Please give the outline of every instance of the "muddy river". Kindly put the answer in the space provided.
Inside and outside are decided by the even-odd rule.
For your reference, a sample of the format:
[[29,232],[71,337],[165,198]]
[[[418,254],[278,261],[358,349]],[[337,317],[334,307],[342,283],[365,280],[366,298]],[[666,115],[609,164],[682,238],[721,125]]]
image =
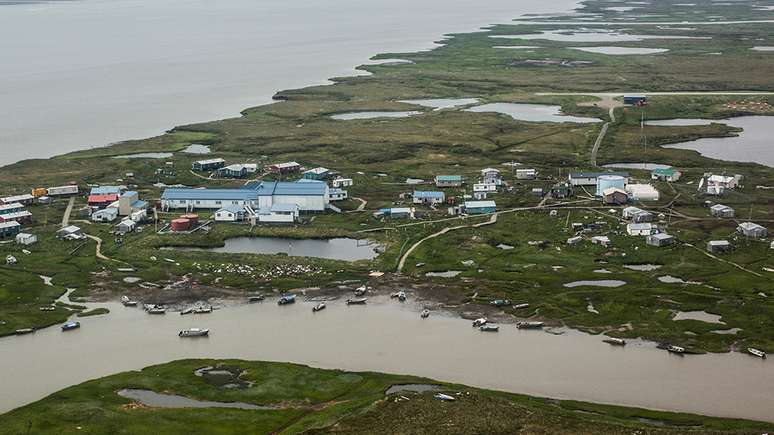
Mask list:
[[[63,333],[56,326],[25,336],[0,338],[0,412],[37,400],[57,390],[89,379],[181,358],[214,357],[299,362],[317,367],[413,374],[470,385],[535,395],[774,421],[774,364],[739,353],[677,356],[656,348],[652,343],[634,341],[623,348],[606,345],[600,338],[569,330],[560,336],[537,330],[519,330],[511,325],[501,325],[499,333],[482,333],[466,320],[434,311],[428,319],[420,319],[421,306],[412,303],[411,294],[408,302],[402,304],[387,297],[371,297],[367,305],[347,306],[341,301],[330,302],[327,309],[313,314],[311,301],[280,307],[272,300],[220,309],[206,315],[184,316],[171,312],[164,315],[148,315],[138,308],[126,308],[118,304],[93,304],[111,308],[110,315],[81,318],[81,329]],[[190,327],[211,328],[210,337],[203,339],[179,339],[178,330]]]

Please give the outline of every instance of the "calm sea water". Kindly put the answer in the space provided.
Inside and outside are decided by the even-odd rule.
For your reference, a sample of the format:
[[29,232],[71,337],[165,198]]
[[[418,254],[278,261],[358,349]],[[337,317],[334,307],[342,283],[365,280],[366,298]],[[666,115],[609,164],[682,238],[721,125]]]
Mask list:
[[323,83],[330,77],[356,74],[353,68],[379,52],[412,51],[431,48],[444,33],[471,31],[488,24],[507,21],[526,13],[565,12],[575,7],[576,1],[500,0],[473,2],[466,0],[165,0],[76,0],[0,4],[0,145],[0,165],[28,158],[40,158],[132,138],[142,138],[160,133],[176,125],[236,116],[242,108],[270,102],[270,96],[279,90]]

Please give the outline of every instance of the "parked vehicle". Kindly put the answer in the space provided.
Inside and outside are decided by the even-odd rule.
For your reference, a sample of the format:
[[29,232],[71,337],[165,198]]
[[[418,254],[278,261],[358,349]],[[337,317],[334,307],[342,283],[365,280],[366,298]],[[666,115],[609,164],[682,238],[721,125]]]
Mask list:
[[210,304],[210,306],[200,306],[194,309],[193,313],[196,314],[204,314],[213,312],[213,308]]
[[354,295],[357,296],[363,296],[367,291],[367,287],[364,285],[360,287],[359,286],[356,290],[355,288]]
[[139,302],[135,301],[132,300],[128,297],[124,295],[124,296],[121,297],[121,301],[124,306],[127,306],[132,307],[137,305],[138,303]]
[[522,309],[527,308],[531,305],[528,303],[523,303],[521,304],[517,304],[512,307],[515,309]]
[[23,328],[15,330],[15,334],[18,335],[22,335],[31,333],[35,332],[35,329],[33,328]]

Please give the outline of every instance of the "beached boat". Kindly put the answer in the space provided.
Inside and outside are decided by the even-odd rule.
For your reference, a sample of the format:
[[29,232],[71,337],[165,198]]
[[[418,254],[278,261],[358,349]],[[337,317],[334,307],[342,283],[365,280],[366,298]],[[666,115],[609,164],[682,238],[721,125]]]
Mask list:
[[356,304],[366,304],[367,300],[367,298],[363,297],[359,297],[361,298],[357,298],[347,299],[346,302],[347,305]]
[[279,298],[277,302],[278,305],[283,305],[288,304],[295,303],[295,297],[294,293],[289,295],[285,295]]
[[479,327],[480,331],[487,332],[498,332],[499,330],[499,326],[490,324],[486,324]]
[[498,307],[502,307],[505,306],[510,305],[510,300],[504,299],[498,299],[490,302],[490,306],[491,305]]
[[262,301],[265,299],[264,295],[254,295],[248,297],[248,302],[253,303]]
[[746,350],[752,355],[765,359],[767,358],[767,354],[763,351],[753,348],[751,348],[751,347]]
[[182,330],[178,333],[180,337],[196,337],[207,336],[209,333],[209,329],[203,328],[188,328],[190,329]]
[[626,341],[624,339],[616,338],[605,338],[607,339],[603,339],[603,342],[613,345],[623,346],[626,345]]
[[189,308],[184,309],[180,311],[180,315],[185,315],[190,314],[194,312],[194,308],[193,307],[189,307]]
[[62,325],[61,327],[62,331],[66,331],[76,329],[80,327],[80,323],[76,321],[72,322],[68,322]]
[[478,318],[473,321],[472,324],[473,327],[478,327],[482,326],[486,324],[488,320],[485,318]]
[[527,308],[531,305],[528,303],[523,303],[521,304],[517,304],[512,307],[515,309],[522,309]]
[[401,302],[405,301],[407,298],[407,296],[405,292],[404,291],[400,291],[399,293],[398,291],[397,297]]
[[543,322],[535,321],[523,321],[517,323],[517,328],[522,329],[534,329],[541,328],[545,325],[544,324]]
[[443,401],[454,401],[457,399],[452,396],[446,394],[440,393],[436,393],[434,396],[435,399]]
[[670,345],[667,347],[667,351],[678,354],[683,354],[685,353],[685,349],[683,347],[672,345]]
[[213,308],[210,304],[210,306],[200,306],[194,309],[193,313],[196,314],[204,314],[213,312]]
[[431,312],[427,309],[425,309],[421,312],[420,317],[424,319],[429,317],[430,313]]
[[128,297],[124,295],[124,296],[121,297],[121,303],[125,306],[135,306],[139,303],[137,301],[133,301]]
[[149,305],[151,306],[146,306],[146,310],[148,314],[165,314],[167,310],[163,305]]
[[367,287],[364,285],[360,287],[359,286],[356,290],[355,288],[354,295],[357,296],[363,296],[367,291]]
[[28,334],[31,333],[35,332],[35,329],[33,328],[23,328],[15,330],[15,334],[20,335]]
[[326,304],[323,302],[321,302],[319,303],[312,308],[313,312],[317,312],[322,310],[326,308]]

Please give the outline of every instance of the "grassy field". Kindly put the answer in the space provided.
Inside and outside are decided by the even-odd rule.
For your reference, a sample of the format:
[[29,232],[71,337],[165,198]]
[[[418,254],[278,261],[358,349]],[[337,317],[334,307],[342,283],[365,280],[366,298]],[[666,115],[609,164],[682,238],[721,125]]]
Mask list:
[[[245,181],[216,180],[189,171],[191,162],[202,157],[179,152],[191,143],[205,144],[230,163],[297,160],[307,167],[325,166],[355,180],[348,194],[368,201],[365,212],[313,215],[302,224],[284,228],[218,224],[208,234],[158,235],[149,224],[140,232],[117,238],[109,225],[89,224],[74,213],[71,219],[89,234],[103,239],[102,252],[110,261],[95,258],[95,242],[60,242],[52,238],[65,204],[31,207],[36,221],[29,229],[42,239],[26,256],[18,245],[0,244],[0,255],[16,255],[20,264],[0,267],[0,336],[23,327],[42,327],[63,321],[72,312],[60,307],[50,313],[38,310],[72,287],[76,296],[114,297],[137,288],[123,279],[134,276],[151,283],[170,283],[185,275],[201,286],[226,287],[237,292],[278,291],[308,286],[333,286],[344,280],[365,280],[370,270],[392,271],[409,245],[460,221],[445,221],[446,211],[420,208],[418,222],[376,219],[370,213],[382,207],[408,204],[399,195],[415,189],[405,184],[406,177],[430,180],[437,174],[460,173],[470,182],[462,189],[446,189],[446,195],[462,199],[484,166],[501,167],[511,190],[493,195],[500,210],[535,206],[541,201],[529,193],[533,187],[548,188],[572,171],[596,169],[590,166],[591,149],[602,125],[520,121],[499,113],[475,113],[460,109],[437,110],[400,102],[405,99],[475,97],[481,102],[555,103],[567,114],[610,120],[606,109],[594,106],[595,96],[537,96],[537,92],[768,91],[774,89],[771,53],[751,51],[752,46],[774,45],[771,23],[749,24],[658,26],[658,21],[703,21],[719,15],[729,20],[772,19],[774,12],[752,8],[755,2],[741,1],[732,6],[704,1],[685,13],[668,0],[637,5],[637,25],[624,21],[605,28],[644,37],[614,46],[670,49],[663,54],[622,56],[588,53],[570,47],[608,46],[609,42],[567,42],[545,39],[492,38],[585,28],[591,24],[570,24],[576,17],[497,25],[480,32],[448,35],[435,50],[412,53],[382,53],[375,58],[402,58],[414,63],[360,66],[371,75],[333,79],[335,84],[279,91],[286,101],[247,109],[237,118],[177,127],[164,135],[71,153],[51,159],[23,161],[0,169],[3,195],[27,192],[33,187],[76,182],[85,190],[89,184],[126,184],[151,202],[159,197],[164,185],[236,187]],[[544,210],[501,214],[496,225],[455,231],[421,245],[406,261],[405,275],[420,282],[427,271],[462,270],[461,278],[447,281],[463,296],[479,293],[479,303],[501,295],[531,303],[529,312],[513,312],[518,317],[537,317],[590,331],[680,343],[698,351],[724,351],[752,345],[773,352],[774,286],[772,255],[766,243],[734,238],[737,220],[711,220],[702,203],[709,198],[696,192],[696,183],[706,171],[744,174],[745,185],[718,200],[737,209],[739,215],[770,227],[774,224],[774,190],[755,187],[772,185],[774,169],[762,165],[709,159],[693,151],[663,148],[659,146],[698,138],[732,136],[738,131],[723,124],[691,127],[646,127],[647,147],[642,145],[641,119],[704,118],[773,114],[774,96],[672,96],[652,96],[647,108],[619,107],[599,150],[597,162],[655,162],[673,165],[685,174],[678,184],[656,183],[662,200],[640,205],[657,212],[672,213],[667,229],[681,242],[676,247],[660,249],[645,246],[643,238],[624,237],[619,221],[578,192],[574,209],[563,207],[555,220]],[[220,247],[226,238],[245,235],[302,238],[349,237],[374,239],[386,248],[375,260],[351,263],[310,258],[159,250],[166,246]],[[606,221],[602,234],[610,234],[615,247],[610,250],[591,245],[563,246],[570,233],[568,223]],[[416,117],[343,121],[330,118],[334,114],[374,110],[418,110]],[[699,252],[707,240],[731,237],[737,249],[718,260]],[[702,310],[721,315],[724,324],[671,320],[676,311]],[[572,280],[613,278],[628,282],[623,288],[563,287]],[[581,10],[611,22],[627,14],[604,9],[606,2],[585,1]],[[539,180],[516,180],[506,163],[515,162],[540,171]],[[140,152],[173,152],[167,159],[122,159],[113,157]],[[650,272],[632,271],[624,265],[654,262],[662,267]],[[671,284],[658,280],[666,274],[699,284]],[[635,180],[649,181],[649,172],[632,170]],[[530,247],[529,240],[549,240],[546,248]],[[711,332],[740,327],[735,336]],[[494,48],[507,45],[536,47],[529,50]],[[351,199],[342,208],[353,211],[359,203]],[[52,286],[45,285],[38,275],[53,276]],[[507,251],[495,247],[501,242],[515,247]],[[162,225],[177,215],[161,214]],[[463,260],[474,260],[476,267],[461,266]],[[75,210],[86,203],[80,196]]]
[[[771,428],[771,424],[569,401],[551,400],[441,383],[423,378],[368,372],[351,372],[317,369],[293,364],[234,360],[182,360],[90,381],[57,392],[39,401],[0,416],[0,426],[5,434],[174,434],[301,433],[328,434],[390,433],[413,434],[439,433],[448,434],[476,433],[499,434],[521,433],[632,434],[714,433],[721,434],[759,433]],[[138,389],[183,396],[191,399],[224,402],[236,402],[265,406],[271,409],[252,410],[217,408],[162,408],[145,405],[117,395],[122,389]],[[405,391],[389,395],[384,394],[390,386],[404,384],[430,384],[458,399],[452,403],[433,399],[434,392],[417,393]],[[195,370],[210,366],[229,372],[226,376],[196,376]]]

